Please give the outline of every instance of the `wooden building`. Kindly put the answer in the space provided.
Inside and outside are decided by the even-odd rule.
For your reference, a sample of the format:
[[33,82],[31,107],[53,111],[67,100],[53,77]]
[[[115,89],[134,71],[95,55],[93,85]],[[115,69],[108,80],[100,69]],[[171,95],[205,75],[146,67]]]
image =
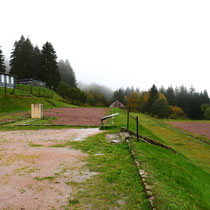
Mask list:
[[32,79],[20,79],[22,80],[18,80],[17,83],[19,84],[30,85],[35,86],[46,87],[46,82],[41,81]]
[[115,107],[123,109],[125,109],[125,105],[120,102],[120,101],[117,100],[113,102],[109,107]]

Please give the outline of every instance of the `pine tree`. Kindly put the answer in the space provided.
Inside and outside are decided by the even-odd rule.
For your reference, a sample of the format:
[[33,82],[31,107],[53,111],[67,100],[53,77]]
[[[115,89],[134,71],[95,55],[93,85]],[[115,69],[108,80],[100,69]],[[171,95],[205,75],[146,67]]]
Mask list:
[[59,71],[61,76],[61,80],[68,83],[69,84],[71,88],[76,88],[77,86],[76,77],[74,72],[68,60],[65,61],[65,62],[62,60],[60,60],[58,64],[59,68]]
[[153,84],[152,88],[151,89],[149,94],[149,98],[147,102],[145,107],[146,111],[146,112],[151,113],[152,113],[152,107],[154,103],[158,98],[158,91],[155,85]]
[[19,80],[20,79],[24,79],[33,78],[34,74],[33,55],[33,51],[34,49],[32,44],[29,38],[25,39],[23,35],[22,35],[19,41],[16,41],[14,44],[14,48],[12,51],[10,59],[10,67],[11,65],[10,73],[17,76]]
[[60,74],[58,70],[57,56],[55,51],[51,43],[47,42],[43,45],[43,47],[41,52],[42,54],[41,66],[41,70],[40,74],[41,80],[46,82],[47,87],[54,89],[56,88],[60,80]]
[[38,46],[35,46],[33,52],[33,67],[34,71],[33,72],[33,76],[32,78],[39,80],[41,80],[41,64],[42,56],[41,51]]
[[5,73],[6,72],[6,68],[3,54],[2,55],[2,51],[0,48],[0,73]]

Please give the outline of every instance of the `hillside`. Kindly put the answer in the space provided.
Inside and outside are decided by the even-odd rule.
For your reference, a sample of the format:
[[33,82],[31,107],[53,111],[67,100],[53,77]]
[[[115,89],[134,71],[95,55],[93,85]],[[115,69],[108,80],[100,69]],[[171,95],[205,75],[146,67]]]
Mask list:
[[[21,89],[15,89],[13,95],[13,89],[7,89],[7,94],[5,97],[4,92],[4,88],[0,88],[0,113],[13,112],[29,111],[31,107],[31,104],[43,104],[44,109],[59,107],[74,107],[73,105],[62,102],[63,98],[58,95],[50,90],[46,88],[41,88],[33,86],[32,87],[32,94],[30,93],[31,87],[29,86],[23,85],[19,87]],[[52,98],[53,95],[53,100]]]

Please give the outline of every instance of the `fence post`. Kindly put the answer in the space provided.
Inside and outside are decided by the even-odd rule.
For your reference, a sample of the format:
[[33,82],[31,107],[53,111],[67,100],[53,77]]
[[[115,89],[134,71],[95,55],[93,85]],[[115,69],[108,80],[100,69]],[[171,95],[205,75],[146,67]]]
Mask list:
[[137,136],[137,141],[139,141],[139,134],[138,121],[138,116],[136,116],[136,122]]
[[[7,93],[7,84],[5,80],[5,89],[4,89],[4,95],[6,96]],[[6,79],[5,79],[6,80]]]
[[129,129],[129,112],[128,110],[127,119],[127,129]]

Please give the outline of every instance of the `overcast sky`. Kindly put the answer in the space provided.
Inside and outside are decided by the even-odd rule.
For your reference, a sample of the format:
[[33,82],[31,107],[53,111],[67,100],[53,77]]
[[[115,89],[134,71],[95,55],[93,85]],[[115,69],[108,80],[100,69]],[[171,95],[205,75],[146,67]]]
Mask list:
[[210,95],[210,1],[208,0],[139,0],[17,0],[0,0],[0,18],[1,22],[0,37],[0,44],[4,53],[8,59],[15,40],[19,40],[22,33],[25,37],[29,37],[34,45],[36,44],[41,48],[44,43],[48,41],[52,43],[57,53],[59,60],[68,58],[77,76],[77,80],[89,83],[94,82],[108,86],[114,89],[121,87],[132,86],[145,90],[151,87],[154,82],[158,88],[162,85],[166,87],[172,85],[173,87],[183,85],[189,88],[192,84],[197,91],[207,89]]

